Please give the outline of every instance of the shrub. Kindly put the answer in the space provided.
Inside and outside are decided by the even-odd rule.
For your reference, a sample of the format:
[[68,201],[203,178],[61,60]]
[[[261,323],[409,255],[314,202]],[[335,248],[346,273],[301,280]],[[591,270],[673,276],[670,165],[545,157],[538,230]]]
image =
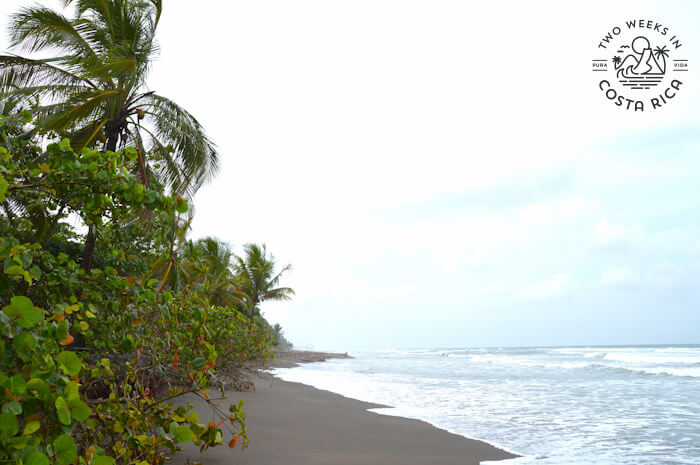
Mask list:
[[[164,194],[158,185],[144,186],[124,166],[137,155],[133,149],[104,153],[86,149],[77,155],[66,140],[48,146],[45,152],[30,143],[10,140],[5,129],[0,135],[0,201],[6,213],[0,217],[0,307],[0,460],[27,465],[67,464],[163,464],[165,450],[174,452],[180,443],[193,442],[203,449],[221,444],[224,424],[247,445],[243,402],[222,412],[210,397],[207,386],[223,346],[221,337],[239,337],[238,326],[218,326],[221,309],[212,307],[195,292],[159,290],[158,281],[131,274],[143,270],[163,252],[162,237],[168,234],[166,216],[187,211],[187,201]],[[92,227],[99,245],[96,267],[87,271],[79,265],[80,239],[63,220],[69,215]],[[208,401],[219,421],[202,425],[190,405],[176,407],[171,399],[189,391]],[[238,345],[245,358],[264,351],[253,336]]]

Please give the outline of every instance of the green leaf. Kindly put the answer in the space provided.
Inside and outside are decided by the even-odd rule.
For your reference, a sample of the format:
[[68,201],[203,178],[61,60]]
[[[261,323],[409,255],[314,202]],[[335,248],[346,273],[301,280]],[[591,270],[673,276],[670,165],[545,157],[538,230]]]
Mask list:
[[190,442],[193,438],[193,434],[190,428],[184,425],[180,425],[175,429],[175,433],[173,439],[177,443],[183,443]]
[[93,411],[80,399],[73,399],[70,403],[70,414],[72,418],[78,421],[83,421],[87,419]]
[[60,422],[65,425],[71,425],[71,416],[68,407],[67,403],[63,397],[58,397],[55,401],[55,405],[57,412],[58,417]]
[[17,324],[22,327],[27,329],[34,326],[43,319],[43,314],[42,310],[34,306],[33,308],[23,312],[20,317],[17,321]]
[[137,150],[133,147],[126,147],[124,150],[124,154],[126,158],[130,161],[134,161],[138,158],[138,154]]
[[11,413],[5,412],[0,414],[0,439],[6,440],[13,437],[17,433],[19,429],[19,425],[16,416]]
[[56,458],[56,462],[60,465],[68,465],[77,460],[77,447],[72,437],[66,433],[54,439],[53,444],[54,451]]
[[43,318],[43,314],[42,310],[34,306],[29,298],[22,296],[16,296],[11,299],[10,305],[3,307],[2,311],[7,314],[11,318],[15,318],[18,325],[24,328],[31,328]]
[[59,142],[59,148],[63,151],[70,151],[71,149],[70,143],[69,139],[65,138]]
[[188,205],[186,200],[180,197],[176,197],[176,203],[175,208],[177,212],[182,213],[186,213],[188,210]]
[[28,435],[32,434],[37,431],[38,431],[41,425],[39,421],[30,421],[25,424],[22,435]]
[[15,415],[20,415],[22,412],[22,407],[20,403],[16,401],[12,401],[5,403],[2,407],[2,411],[5,412],[11,413]]
[[10,265],[4,272],[10,275],[21,275],[24,273],[24,269],[21,266],[17,265]]
[[32,334],[28,333],[21,333],[14,338],[12,342],[12,346],[16,349],[26,349],[31,350],[37,346],[36,340]]
[[74,353],[69,351],[64,351],[59,353],[55,358],[59,366],[64,372],[70,376],[74,376],[78,375],[82,367],[82,362],[78,356]]
[[120,347],[123,351],[128,352],[134,349],[135,347],[135,342],[133,337],[129,335],[130,336],[124,337],[120,343]]
[[20,395],[24,393],[26,389],[26,383],[21,375],[15,375],[10,378],[6,386],[13,394]]
[[6,195],[8,188],[8,184],[4,177],[0,176],[0,202],[1,202],[5,201]]
[[32,378],[26,384],[26,389],[32,391],[37,391],[40,398],[45,398],[51,391],[49,386],[44,380],[37,378]]
[[66,384],[66,385],[64,390],[67,401],[71,401],[79,397],[79,385],[76,381],[71,381]]
[[26,460],[24,460],[24,465],[49,465],[49,461],[47,457],[41,452],[36,451],[32,452]]
[[203,357],[197,357],[192,361],[192,365],[195,369],[199,369],[203,367],[205,365],[206,361],[207,360]]
[[111,457],[102,455],[103,456],[98,456],[92,458],[91,465],[113,465],[115,464],[115,460]]

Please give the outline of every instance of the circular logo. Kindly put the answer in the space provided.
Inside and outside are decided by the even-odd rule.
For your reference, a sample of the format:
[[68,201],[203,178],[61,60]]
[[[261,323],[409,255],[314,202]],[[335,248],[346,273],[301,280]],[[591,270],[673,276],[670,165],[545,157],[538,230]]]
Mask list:
[[634,111],[656,110],[669,104],[679,93],[688,70],[688,61],[682,54],[682,42],[665,24],[650,20],[638,19],[626,21],[623,25],[615,26],[604,35],[598,44],[598,56],[592,60],[592,70],[598,79],[598,87],[604,97],[618,107]]

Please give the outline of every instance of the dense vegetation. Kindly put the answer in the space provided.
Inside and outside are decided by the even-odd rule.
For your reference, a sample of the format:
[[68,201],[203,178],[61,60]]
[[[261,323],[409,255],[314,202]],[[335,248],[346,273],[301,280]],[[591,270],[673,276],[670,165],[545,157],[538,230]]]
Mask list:
[[[162,10],[160,1],[102,0],[65,1],[77,11],[73,19],[40,7],[27,8],[14,17],[11,28],[13,43],[32,52],[59,49],[55,59],[37,60],[10,55],[0,58],[0,389],[0,462],[25,465],[70,464],[159,464],[182,443],[193,442],[203,449],[222,444],[222,428],[228,428],[235,436],[228,446],[247,445],[243,403],[222,409],[211,390],[224,395],[223,384],[235,379],[247,365],[269,361],[276,344],[287,344],[278,325],[271,327],[259,312],[262,301],[290,299],[294,291],[279,285],[281,274],[264,245],[248,244],[239,258],[227,244],[214,238],[188,240],[186,236],[191,220],[188,198],[215,172],[218,154],[195,119],[181,107],[145,88],[145,78],[156,46],[153,38]],[[186,392],[208,401],[216,420],[203,424],[189,405],[174,405],[173,400]]]

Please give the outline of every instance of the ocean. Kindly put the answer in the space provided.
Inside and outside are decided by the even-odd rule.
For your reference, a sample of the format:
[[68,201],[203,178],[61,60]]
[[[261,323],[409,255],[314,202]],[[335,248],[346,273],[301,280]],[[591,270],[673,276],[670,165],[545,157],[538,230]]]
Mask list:
[[378,413],[420,419],[454,433],[485,441],[524,457],[497,463],[507,465],[633,465],[700,464],[700,346],[617,346],[607,347],[505,348],[401,350],[350,353],[354,359],[337,359],[274,371],[281,379],[302,383],[356,399],[391,406],[372,410]]

